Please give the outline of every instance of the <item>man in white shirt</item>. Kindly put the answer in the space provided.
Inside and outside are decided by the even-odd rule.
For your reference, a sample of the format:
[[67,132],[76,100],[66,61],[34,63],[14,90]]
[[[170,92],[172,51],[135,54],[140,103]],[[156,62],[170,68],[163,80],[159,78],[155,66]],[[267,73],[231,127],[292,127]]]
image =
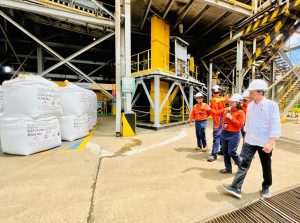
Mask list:
[[248,88],[252,102],[247,107],[245,130],[246,134],[245,138],[245,142],[243,146],[244,156],[240,166],[231,185],[223,185],[224,190],[236,197],[241,198],[241,188],[256,151],[258,151],[263,171],[263,179],[261,197],[265,198],[269,198],[271,195],[270,187],[272,183],[271,158],[276,139],[280,136],[281,132],[280,114],[278,105],[274,102],[265,98],[265,94],[267,90],[267,86],[266,82],[260,79],[258,79],[251,82]]

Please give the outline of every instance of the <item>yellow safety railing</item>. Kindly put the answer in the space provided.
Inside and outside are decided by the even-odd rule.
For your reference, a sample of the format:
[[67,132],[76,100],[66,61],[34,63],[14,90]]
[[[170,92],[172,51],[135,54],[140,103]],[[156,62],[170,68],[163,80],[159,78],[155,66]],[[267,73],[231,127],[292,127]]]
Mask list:
[[[146,72],[151,70],[151,49],[149,49],[132,55],[131,58],[131,71],[133,75],[140,74],[138,73]],[[175,68],[175,55],[172,53],[170,53],[169,60],[169,69],[170,73],[176,73]],[[193,73],[192,71],[189,72],[189,76],[194,78],[194,79],[198,80],[199,76],[200,69],[199,68],[197,65],[194,65],[195,68]],[[181,73],[184,73],[183,69]],[[185,70],[185,67],[182,68],[182,69],[184,68]]]
[[150,49],[143,51],[139,53],[132,55],[131,60],[131,72],[134,73],[138,73],[142,71],[149,71],[151,68],[151,49]]
[[45,4],[51,7],[58,7],[63,10],[67,10],[76,13],[84,14],[88,16],[95,16],[100,18],[107,19],[106,15],[107,16],[110,17],[105,12],[101,10],[95,5],[92,7],[86,6],[79,3],[72,0],[39,0],[40,2]]
[[287,95],[292,90],[293,90],[294,87],[296,83],[297,79],[297,77],[293,75],[290,75],[292,76],[288,76],[284,81],[283,79],[284,83],[283,86],[278,91],[277,93],[276,91],[275,97],[277,101],[279,101],[283,99],[284,99],[285,95]]
[[[276,101],[279,103],[280,111],[282,111],[288,106],[292,99],[296,96],[299,91],[298,84],[299,81],[294,79],[295,78],[290,78],[290,80],[288,80],[288,82],[281,90],[276,98]],[[297,101],[295,105],[299,104],[298,103]],[[297,80],[297,77],[296,78]]]

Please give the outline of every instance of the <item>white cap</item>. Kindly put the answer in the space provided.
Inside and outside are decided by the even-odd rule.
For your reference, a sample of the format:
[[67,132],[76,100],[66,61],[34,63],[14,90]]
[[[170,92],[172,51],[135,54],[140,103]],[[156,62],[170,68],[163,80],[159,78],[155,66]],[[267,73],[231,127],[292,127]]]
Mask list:
[[247,90],[245,90],[242,95],[243,98],[245,99],[249,97],[249,91]]
[[258,90],[263,91],[267,91],[268,87],[266,82],[264,80],[260,79],[256,79],[252,81],[249,86],[248,90],[251,91],[256,91],[254,90],[260,91]]
[[212,88],[212,91],[215,92],[219,92],[221,89],[222,88],[218,85],[214,85]]
[[243,99],[242,95],[241,95],[237,93],[236,93],[234,94],[233,94],[229,100],[233,102],[241,102]]
[[203,94],[200,92],[199,92],[195,95],[196,99],[198,97],[203,97]]

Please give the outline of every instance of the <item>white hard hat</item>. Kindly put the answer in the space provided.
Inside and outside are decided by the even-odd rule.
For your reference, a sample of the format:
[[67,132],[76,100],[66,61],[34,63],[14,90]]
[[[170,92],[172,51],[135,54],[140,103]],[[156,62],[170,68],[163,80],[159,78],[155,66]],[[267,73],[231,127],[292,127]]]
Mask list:
[[222,88],[218,85],[214,85],[212,88],[212,91],[215,92],[219,92],[221,89]]
[[236,102],[241,102],[243,99],[242,95],[241,95],[237,93],[233,94],[229,100],[229,101]]
[[248,89],[244,91],[242,95],[243,98],[245,99],[249,97],[249,93]]
[[260,79],[256,79],[252,81],[249,86],[248,90],[251,91],[256,91],[254,90],[260,91],[258,90],[263,91],[267,91],[268,87],[266,82],[264,80]]
[[196,99],[198,97],[203,97],[203,94],[200,92],[199,92],[195,95]]

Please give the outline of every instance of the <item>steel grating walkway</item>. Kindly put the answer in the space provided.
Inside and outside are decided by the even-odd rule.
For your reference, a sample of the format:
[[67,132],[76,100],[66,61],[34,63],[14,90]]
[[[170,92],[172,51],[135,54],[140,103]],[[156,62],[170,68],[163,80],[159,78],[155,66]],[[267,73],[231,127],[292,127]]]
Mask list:
[[207,223],[224,223],[228,222],[233,223],[265,223],[269,222],[290,223],[300,223],[300,185],[294,188],[275,195],[268,199],[261,199],[249,205],[237,210],[220,216],[207,221]]

